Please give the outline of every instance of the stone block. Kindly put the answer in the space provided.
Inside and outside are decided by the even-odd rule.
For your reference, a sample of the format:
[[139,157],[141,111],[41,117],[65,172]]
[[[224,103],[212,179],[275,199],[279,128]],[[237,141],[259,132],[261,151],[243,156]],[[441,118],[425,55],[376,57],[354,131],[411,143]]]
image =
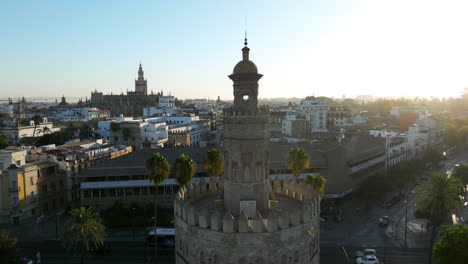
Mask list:
[[207,209],[204,209],[199,213],[198,218],[199,219],[198,222],[200,227],[203,228],[208,228],[210,226],[209,221],[209,215]]
[[222,228],[224,233],[233,233],[235,232],[234,225],[234,218],[230,213],[226,213],[223,218],[222,223]]
[[263,219],[259,211],[257,211],[257,212],[253,218],[253,232],[259,233],[261,232],[265,232],[265,226],[263,222]]
[[269,216],[267,220],[267,231],[270,232],[276,232],[278,230],[278,226],[279,218],[278,214],[274,212],[270,212]]
[[289,228],[290,220],[289,212],[285,210],[281,213],[279,220],[279,225],[281,229],[285,229]]
[[244,233],[249,232],[248,219],[248,218],[244,211],[243,211],[239,217],[238,221],[239,227],[239,231],[240,233]]
[[193,206],[189,206],[187,212],[187,222],[188,224],[193,226],[197,225],[197,214]]
[[211,214],[210,219],[210,226],[211,230],[216,231],[220,231],[220,216],[218,212],[214,212],[216,213]]

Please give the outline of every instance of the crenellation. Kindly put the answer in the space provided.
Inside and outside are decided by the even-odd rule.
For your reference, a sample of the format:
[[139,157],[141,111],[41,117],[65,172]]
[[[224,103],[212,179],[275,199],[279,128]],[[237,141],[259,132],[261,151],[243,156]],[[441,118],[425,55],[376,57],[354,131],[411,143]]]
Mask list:
[[205,208],[204,207],[198,215],[198,220],[199,226],[206,229],[210,227],[210,224],[209,219],[210,221],[208,210]]
[[215,213],[211,214],[210,221],[210,226],[211,230],[216,231],[220,231],[221,227],[221,222],[220,224],[221,216],[220,218],[219,212],[216,211]]
[[246,233],[250,231],[249,228],[249,221],[247,216],[243,210],[242,212],[238,219],[238,229],[240,233]]
[[287,210],[283,210],[279,218],[279,225],[281,229],[285,229],[289,228],[290,223],[290,219],[289,212]]
[[225,212],[222,222],[222,229],[224,233],[235,233],[234,223],[234,219],[233,215],[227,212],[226,214]]
[[257,211],[253,218],[253,232],[258,233],[265,232],[266,230],[266,228],[264,224],[263,219],[259,211]]
[[274,211],[270,213],[266,223],[267,223],[267,232],[271,232],[270,233],[278,231],[279,215]]

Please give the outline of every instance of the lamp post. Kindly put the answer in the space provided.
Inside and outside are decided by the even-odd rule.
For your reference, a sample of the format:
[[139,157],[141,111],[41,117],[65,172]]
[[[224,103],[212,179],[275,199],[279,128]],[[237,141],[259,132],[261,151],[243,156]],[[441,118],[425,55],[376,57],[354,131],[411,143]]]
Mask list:
[[133,211],[131,211],[132,217],[131,221],[132,223],[132,239],[135,240],[135,235],[134,224],[135,212],[136,208],[134,206],[131,210]]
[[405,221],[404,238],[404,247],[407,248],[407,231],[408,215],[408,202],[409,201],[405,200]]

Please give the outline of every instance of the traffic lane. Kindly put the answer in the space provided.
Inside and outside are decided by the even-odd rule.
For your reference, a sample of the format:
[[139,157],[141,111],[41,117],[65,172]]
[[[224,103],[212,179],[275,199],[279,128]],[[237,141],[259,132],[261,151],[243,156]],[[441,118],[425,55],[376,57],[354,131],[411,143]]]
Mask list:
[[[154,261],[154,251],[153,247],[149,247],[140,242],[113,242],[106,242],[110,252],[106,254],[96,254],[88,253],[85,257],[85,263],[97,264],[118,263],[146,263],[144,264],[160,263],[164,264],[169,263],[175,263],[174,249],[158,248],[157,261]],[[54,263],[69,264],[80,263],[80,256],[79,252],[68,251],[61,246],[59,241],[50,240],[48,241],[18,241],[18,247],[25,256],[33,256],[38,250],[41,254],[42,263]]]

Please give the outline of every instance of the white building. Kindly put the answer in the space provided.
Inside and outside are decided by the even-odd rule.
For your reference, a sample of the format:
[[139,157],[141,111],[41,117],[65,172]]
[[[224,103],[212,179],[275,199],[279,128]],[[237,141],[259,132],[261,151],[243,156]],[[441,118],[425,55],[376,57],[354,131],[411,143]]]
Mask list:
[[[204,139],[204,134],[209,131],[209,121],[207,128],[205,120],[200,120],[200,118],[192,114],[186,115],[164,116],[154,117],[150,118],[136,119],[126,117],[119,117],[106,121],[102,121],[98,123],[98,129],[96,132],[108,142],[119,144],[133,145],[135,148],[139,149],[150,146],[151,147],[163,147],[168,140],[169,132],[190,132],[191,146],[199,146],[199,142]],[[122,128],[128,128],[131,134],[124,139],[122,131],[111,131],[111,122],[117,122]]]
[[376,137],[385,139],[386,154],[386,158],[385,169],[387,170],[392,167],[398,164],[407,160],[408,158],[408,151],[409,147],[408,140],[408,135],[400,134],[384,129],[380,130],[370,130],[370,135]]
[[408,136],[409,154],[410,158],[416,157],[420,157],[427,149],[431,148],[441,153],[442,153],[443,149],[443,125],[441,121],[435,117],[428,117],[423,119],[417,120],[415,124],[409,126],[408,131]]
[[54,127],[52,122],[48,122],[47,118],[43,118],[43,122],[35,126],[34,121],[30,120],[29,126],[8,126],[3,128],[2,133],[9,137],[11,141],[15,143],[19,143],[22,138],[27,137],[39,137],[49,133],[60,131],[60,128]]
[[298,113],[305,116],[306,119],[310,121],[311,133],[318,132],[327,132],[327,114],[328,106],[326,101],[318,99],[313,96],[310,96],[305,98],[297,108]]

